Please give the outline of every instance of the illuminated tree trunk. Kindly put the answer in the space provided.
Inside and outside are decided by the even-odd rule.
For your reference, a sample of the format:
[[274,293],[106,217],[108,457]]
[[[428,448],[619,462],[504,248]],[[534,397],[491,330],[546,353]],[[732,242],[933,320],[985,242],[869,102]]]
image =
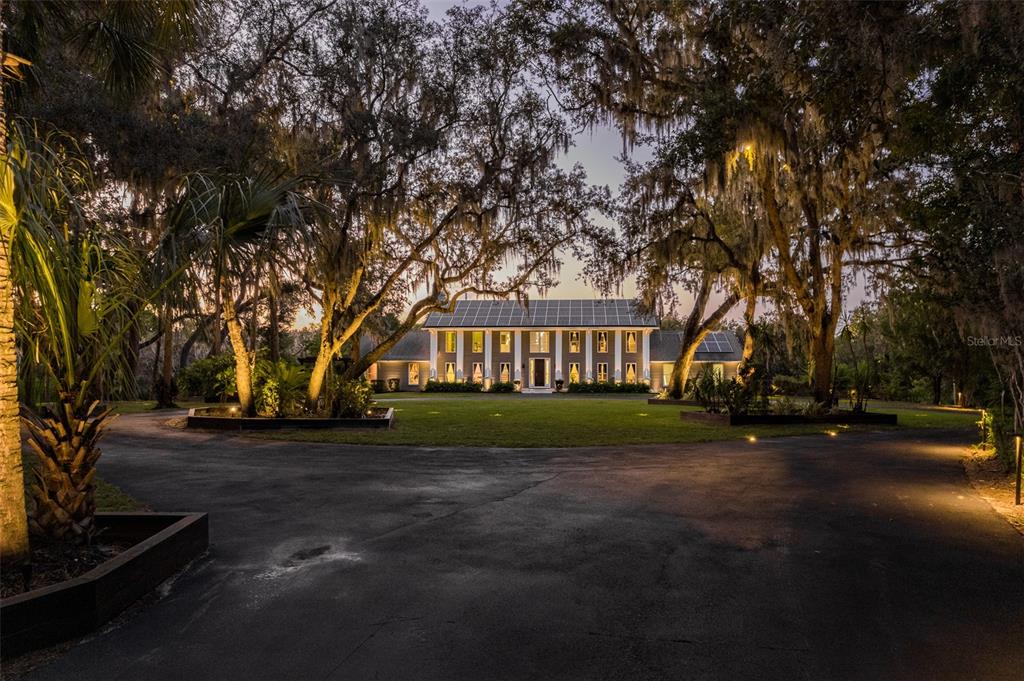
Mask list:
[[828,324],[824,324],[825,329],[819,329],[812,336],[810,340],[810,352],[812,364],[813,396],[816,403],[826,405],[831,404],[832,396],[832,374],[834,358],[834,328]]
[[255,416],[255,405],[253,393],[250,355],[244,340],[241,323],[237,317],[234,302],[226,283],[222,283],[222,301],[223,315],[235,361],[235,374],[236,388],[240,403],[240,409],[243,416]]
[[669,384],[669,396],[674,399],[681,399],[684,395],[686,382],[697,350],[704,339],[713,327],[719,323],[740,298],[735,292],[730,294],[708,318],[704,320],[704,314],[712,289],[712,281],[710,273],[704,275],[690,314],[684,326],[680,352],[674,364]]
[[[14,324],[14,292],[11,274],[10,249],[12,245],[14,224],[5,224],[0,239],[0,457],[0,560],[7,566],[17,565],[27,558],[29,549],[20,428],[17,380],[17,357]],[[0,81],[0,147],[2,155],[0,162],[0,172],[7,173],[7,143],[6,112],[2,85]],[[2,16],[3,4],[0,0],[0,45],[5,45]]]

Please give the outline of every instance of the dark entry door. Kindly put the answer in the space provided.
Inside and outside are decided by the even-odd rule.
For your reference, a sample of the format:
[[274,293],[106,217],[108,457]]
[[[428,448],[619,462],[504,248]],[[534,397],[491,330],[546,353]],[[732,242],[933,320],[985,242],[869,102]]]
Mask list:
[[546,386],[546,369],[545,360],[539,359],[535,359],[533,362],[533,386]]

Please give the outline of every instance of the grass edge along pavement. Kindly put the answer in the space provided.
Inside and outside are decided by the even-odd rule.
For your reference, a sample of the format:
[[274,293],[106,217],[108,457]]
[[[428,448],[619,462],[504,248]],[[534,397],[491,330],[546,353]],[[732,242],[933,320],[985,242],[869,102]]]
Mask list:
[[[802,424],[734,427],[683,422],[679,417],[680,406],[647,405],[646,399],[636,399],[557,396],[536,398],[520,396],[424,396],[419,392],[406,397],[380,397],[378,403],[396,408],[396,418],[392,430],[376,432],[365,430],[281,430],[245,434],[263,439],[345,444],[435,446],[502,447],[522,448],[684,443],[814,434],[841,434],[848,431],[877,430],[879,426],[832,426],[820,424]],[[928,406],[874,404],[871,411],[898,413],[901,428],[975,428],[978,416],[976,411],[939,409]]]

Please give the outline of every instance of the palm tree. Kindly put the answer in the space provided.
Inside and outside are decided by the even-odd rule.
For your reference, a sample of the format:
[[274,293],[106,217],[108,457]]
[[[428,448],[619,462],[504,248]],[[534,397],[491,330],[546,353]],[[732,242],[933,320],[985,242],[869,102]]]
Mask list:
[[220,298],[222,314],[235,360],[236,386],[243,415],[255,415],[252,374],[255,363],[255,337],[247,343],[235,300],[248,289],[260,290],[260,276],[269,259],[282,249],[295,246],[303,235],[310,204],[296,192],[301,179],[285,177],[269,171],[252,176],[196,174],[185,177],[179,199],[171,208],[167,221],[178,232],[194,232],[208,251],[207,264]]
[[48,226],[51,222],[45,211],[55,208],[66,209],[66,200],[74,195],[49,195],[42,204],[34,204],[25,199],[37,192],[23,182],[31,177],[37,188],[52,187],[59,192],[69,188],[68,177],[49,177],[46,172],[57,169],[77,175],[36,143],[20,147],[25,138],[9,143],[3,86],[6,79],[18,76],[18,67],[29,65],[35,50],[44,44],[77,44],[82,57],[110,88],[131,95],[151,83],[160,70],[159,51],[183,47],[196,35],[198,0],[176,0],[172,2],[118,2],[107,0],[85,3],[61,2],[0,2],[0,147],[5,153],[0,166],[0,467],[0,555],[9,566],[25,560],[29,550],[22,471],[21,441],[18,412],[13,265],[17,248],[32,245],[32,230]]

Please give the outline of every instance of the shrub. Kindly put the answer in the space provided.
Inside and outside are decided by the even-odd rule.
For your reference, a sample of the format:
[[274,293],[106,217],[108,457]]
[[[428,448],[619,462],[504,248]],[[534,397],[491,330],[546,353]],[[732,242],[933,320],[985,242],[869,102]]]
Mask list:
[[687,391],[709,413],[720,413],[724,411],[733,414],[744,414],[748,412],[754,397],[754,392],[751,384],[745,384],[734,378],[726,379],[718,375],[710,365],[704,365],[694,378],[690,379],[687,383]]
[[573,393],[587,394],[606,393],[631,393],[633,394],[650,392],[650,385],[644,382],[634,383],[593,382],[591,383],[570,383],[568,387],[568,392]]
[[334,388],[331,403],[331,416],[337,418],[357,418],[367,415],[373,403],[373,391],[369,381],[363,378],[338,382]]
[[492,383],[489,392],[496,393],[511,393],[515,392],[516,387],[513,382],[499,382],[501,381]]
[[261,361],[255,378],[257,383],[256,398],[257,410],[262,416],[278,417],[294,415],[303,411],[309,377],[307,371],[297,364],[280,360],[277,362]]
[[189,364],[178,373],[177,381],[180,394],[191,396],[199,396],[208,402],[222,401],[236,393],[235,382],[234,356],[228,353],[196,360]]
[[375,379],[370,381],[372,389],[374,393],[382,393],[387,391],[387,385],[384,379]]
[[806,378],[799,376],[794,376],[778,374],[773,377],[772,382],[777,393],[785,395],[796,396],[810,395],[810,387]]
[[481,383],[465,382],[455,382],[428,380],[424,389],[424,392],[468,393],[481,392],[483,387]]

